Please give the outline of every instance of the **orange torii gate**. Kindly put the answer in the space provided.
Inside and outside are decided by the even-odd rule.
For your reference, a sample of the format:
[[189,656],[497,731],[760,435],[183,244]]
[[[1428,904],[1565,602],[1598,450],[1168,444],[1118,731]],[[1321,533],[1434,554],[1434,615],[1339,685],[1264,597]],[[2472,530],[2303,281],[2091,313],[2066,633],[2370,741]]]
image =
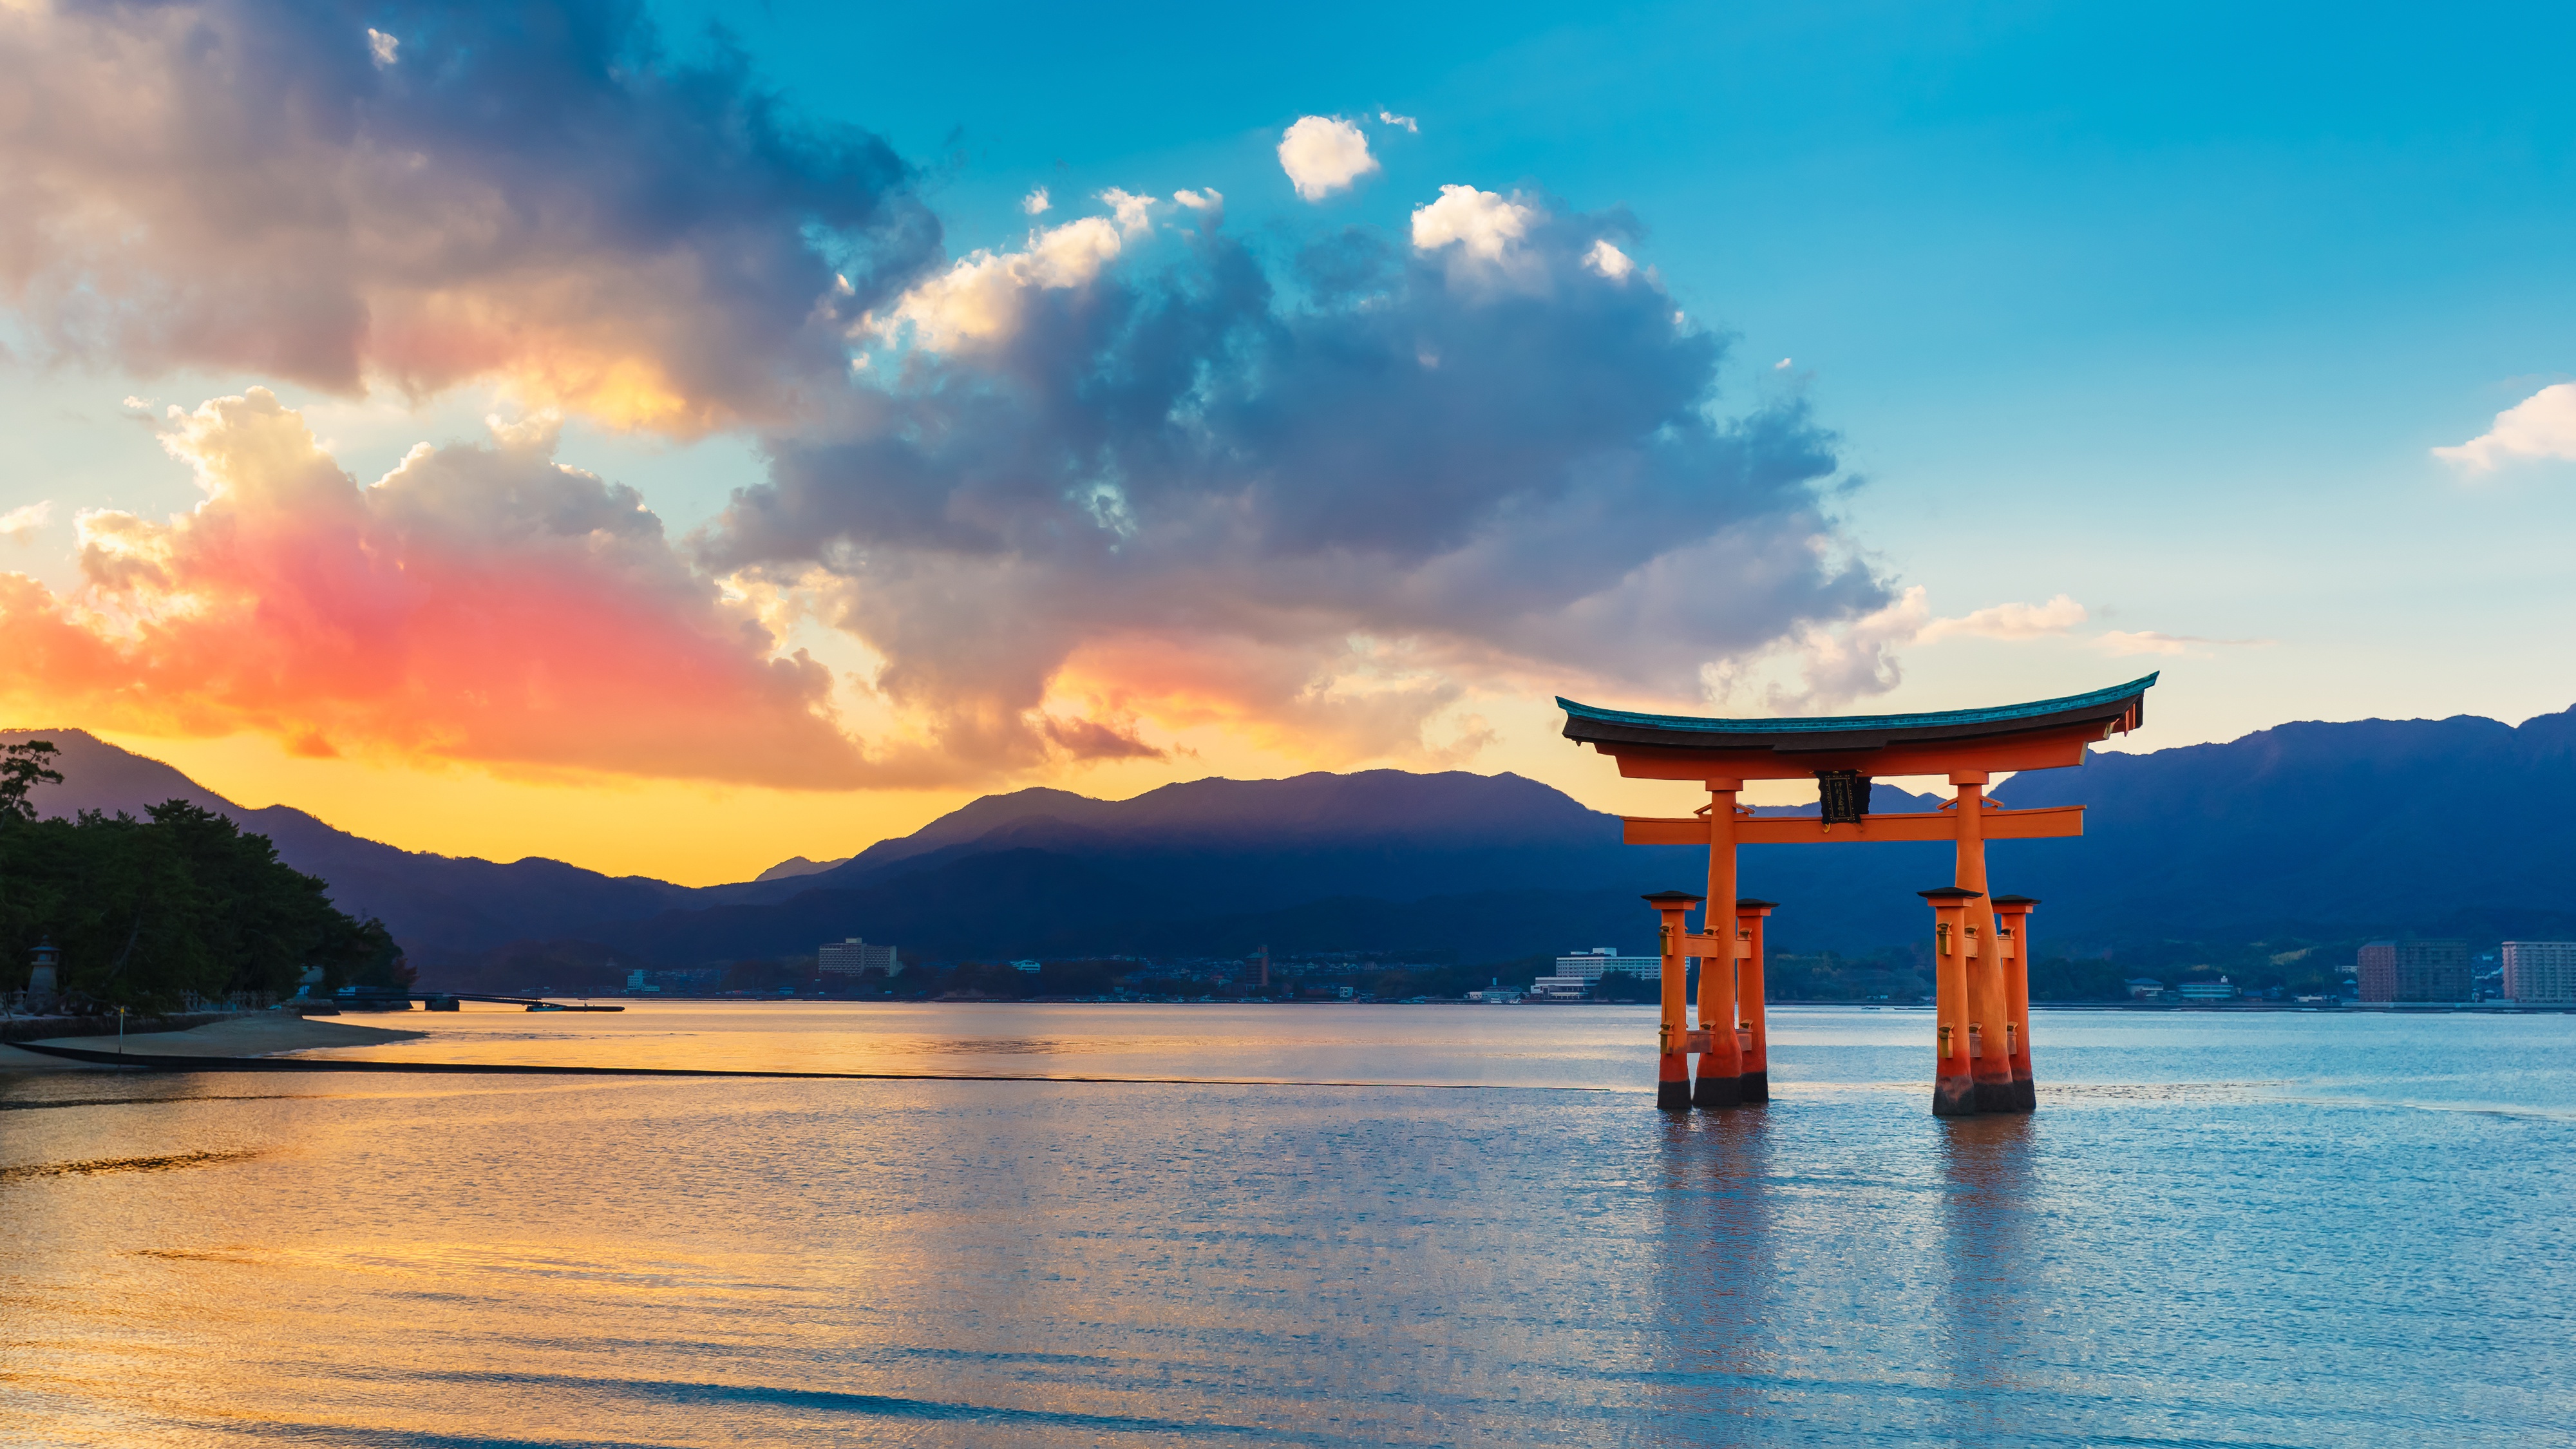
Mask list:
[[[1664,1108],[1719,1107],[1769,1100],[1764,1006],[1762,926],[1776,903],[1738,898],[1736,848],[1745,844],[1952,840],[1957,848],[1953,883],[1921,893],[1934,910],[1937,1035],[1933,1113],[1944,1116],[2034,1109],[2036,1101],[2029,1046],[2027,920],[2035,898],[1987,895],[1985,841],[2079,836],[2083,806],[2008,811],[1983,798],[1992,774],[2081,765],[2088,744],[2140,727],[2150,676],[2089,694],[2008,706],[1921,714],[1785,719],[1737,719],[1652,715],[1600,709],[1560,698],[1566,737],[1615,758],[1623,777],[1702,781],[1710,802],[1690,818],[1623,817],[1627,844],[1708,844],[1708,895],[1669,890],[1644,897],[1661,912],[1661,1019],[1658,1103]],[[1939,812],[1872,816],[1867,810],[1872,776],[1945,775],[1958,794]],[[1820,782],[1819,817],[1757,817],[1734,801],[1746,780],[1810,777]],[[1687,1025],[1684,959],[1701,959],[1697,1031]],[[1702,932],[1687,931],[1685,912],[1706,900]],[[1734,902],[1732,931],[1718,929],[1724,902]],[[1696,1089],[1686,1059],[1699,1057]]]

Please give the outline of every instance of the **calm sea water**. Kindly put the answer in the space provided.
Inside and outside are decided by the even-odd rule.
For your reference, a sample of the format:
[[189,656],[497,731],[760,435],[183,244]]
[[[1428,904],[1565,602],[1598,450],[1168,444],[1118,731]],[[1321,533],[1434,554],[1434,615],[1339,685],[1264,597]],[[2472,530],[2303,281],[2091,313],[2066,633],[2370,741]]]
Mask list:
[[391,1058],[1478,1084],[1477,1088],[1021,1082],[686,1081],[252,1075],[0,1077],[0,1441],[68,1445],[1010,1445],[1393,1444],[2566,1445],[2576,1428],[2576,1017],[2040,1014],[2038,1116],[1942,1122],[1928,1116],[1929,1017],[1921,1012],[1777,1009],[1770,1107],[1671,1117],[1651,1108],[1651,1013],[1601,1008],[667,1005],[610,1017],[481,1012],[404,1019],[432,1037],[348,1054]]

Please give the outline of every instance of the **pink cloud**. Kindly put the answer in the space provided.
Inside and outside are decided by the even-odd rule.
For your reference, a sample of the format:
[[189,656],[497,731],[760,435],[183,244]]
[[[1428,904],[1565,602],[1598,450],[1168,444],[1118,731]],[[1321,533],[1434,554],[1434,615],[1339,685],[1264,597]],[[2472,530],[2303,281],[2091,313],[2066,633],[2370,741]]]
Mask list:
[[553,462],[550,430],[508,429],[497,445],[419,447],[379,483],[361,488],[316,443],[301,417],[263,389],[172,416],[164,444],[195,469],[209,496],[194,511],[161,522],[104,510],[79,518],[85,587],[62,597],[20,574],[0,577],[0,688],[109,725],[202,734],[261,731],[303,755],[386,753],[488,763],[791,786],[847,786],[870,781],[870,765],[829,716],[830,672],[800,652],[780,656],[766,628],[678,558],[633,491]]

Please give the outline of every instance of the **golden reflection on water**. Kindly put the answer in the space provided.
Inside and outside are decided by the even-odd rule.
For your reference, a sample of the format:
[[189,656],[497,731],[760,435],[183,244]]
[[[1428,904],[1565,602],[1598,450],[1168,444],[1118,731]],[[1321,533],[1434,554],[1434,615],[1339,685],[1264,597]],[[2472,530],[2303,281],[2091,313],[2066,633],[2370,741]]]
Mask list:
[[[1413,1074],[1506,1084],[1493,1091],[843,1081],[332,1077],[330,1093],[245,1093],[247,1079],[64,1075],[1,1084],[0,1149],[0,1439],[71,1445],[903,1444],[2405,1442],[2552,1444],[2576,1273],[2553,1248],[2576,1207],[2553,1163],[2576,1145],[2558,1121],[2383,1111],[2197,1090],[2056,1102],[2034,1117],[1930,1118],[1921,1022],[1802,1017],[1767,1107],[1665,1114],[1650,1107],[1650,1013],[1282,1010],[1270,1035],[1256,1010],[743,1013],[655,1007],[612,1029],[470,1020],[403,1048],[440,1061],[473,1051],[670,1052],[697,1062],[1030,1057],[1202,1073]],[[2096,1081],[2138,1058],[2205,1085],[2320,1074],[2260,1052],[2176,1052],[2151,1021],[2089,1056],[2042,1057],[2043,1073]],[[2576,1044],[2564,1025],[2505,1076],[2475,1077],[2492,1039],[2463,1048],[2460,1092],[2501,1100]],[[2233,1344],[2284,1344],[2308,1433],[2275,1421],[2289,1386]],[[2387,1237],[2433,1210],[2478,1222],[2480,1236]],[[2355,1336],[2401,1303],[2411,1318],[2405,1355]],[[2350,1071],[2339,1037],[2316,1035],[2306,1060]],[[161,1170],[27,1171],[207,1155]],[[2436,1270],[2455,1292],[2426,1295],[2407,1274]]]

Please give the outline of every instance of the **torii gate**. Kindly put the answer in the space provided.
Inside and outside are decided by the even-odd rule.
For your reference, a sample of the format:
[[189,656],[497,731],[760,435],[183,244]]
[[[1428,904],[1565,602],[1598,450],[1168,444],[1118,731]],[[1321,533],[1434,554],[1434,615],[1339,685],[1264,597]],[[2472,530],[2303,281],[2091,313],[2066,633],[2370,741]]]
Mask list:
[[[1652,715],[1601,709],[1559,698],[1568,738],[1614,758],[1625,777],[1702,781],[1711,801],[1691,818],[1623,817],[1627,844],[1708,844],[1708,896],[1670,890],[1643,897],[1661,912],[1661,1017],[1658,1105],[1669,1109],[1768,1101],[1762,936],[1773,903],[1737,897],[1737,846],[1744,844],[1952,840],[1957,850],[1953,884],[1921,892],[1934,910],[1937,1039],[1933,1112],[1942,1116],[2036,1108],[2029,1047],[2027,918],[2037,899],[1987,895],[1984,841],[2080,836],[2083,806],[2008,811],[1983,798],[1992,774],[2081,765],[2088,744],[2140,727],[2149,677],[2087,694],[2010,706],[1918,714],[1787,719],[1737,719]],[[1958,793],[1940,812],[1870,816],[1867,807],[1872,776],[1945,775]],[[1820,783],[1820,817],[1757,817],[1734,801],[1746,780],[1811,776]],[[1701,959],[1697,1031],[1686,1020],[1684,958]],[[1685,912],[1708,901],[1701,934],[1687,932]],[[1735,929],[1721,934],[1714,922],[1733,901]],[[1699,1055],[1696,1089],[1686,1058]]]

